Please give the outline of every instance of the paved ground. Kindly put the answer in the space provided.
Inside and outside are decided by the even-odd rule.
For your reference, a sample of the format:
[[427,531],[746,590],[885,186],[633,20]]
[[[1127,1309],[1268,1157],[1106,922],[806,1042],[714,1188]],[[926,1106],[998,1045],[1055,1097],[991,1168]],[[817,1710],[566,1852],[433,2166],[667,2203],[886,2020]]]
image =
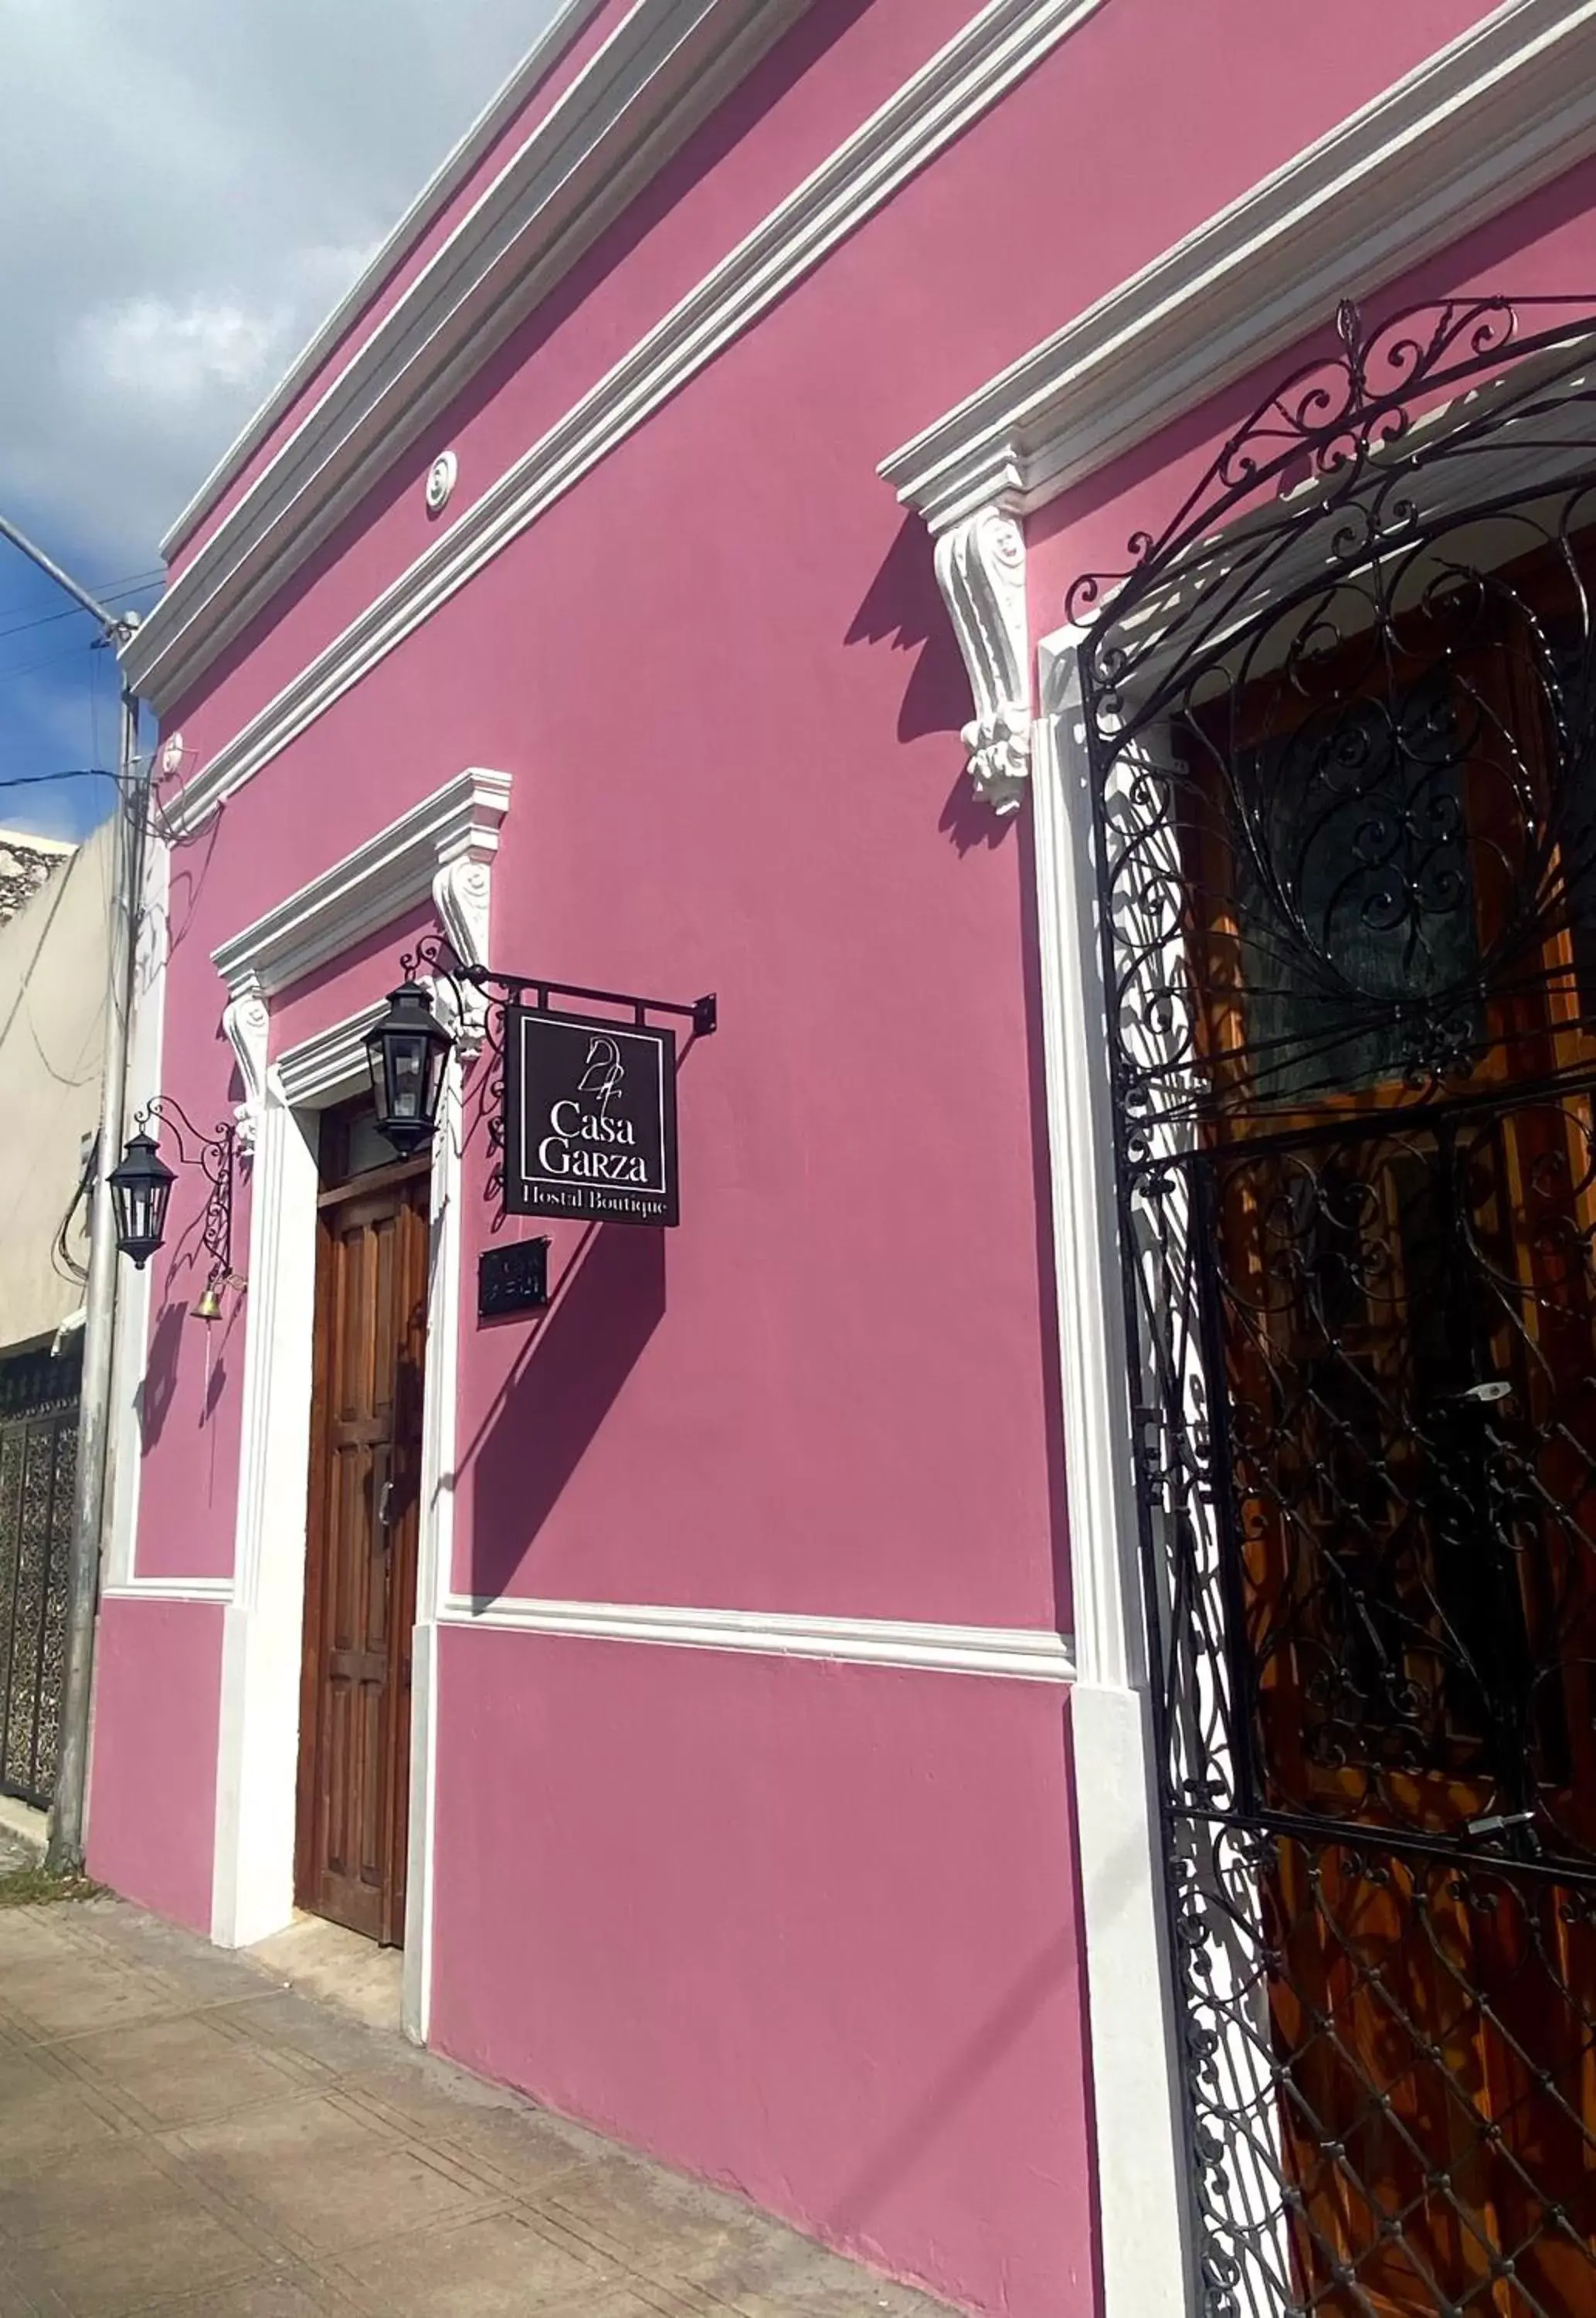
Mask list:
[[0,2318],[947,2318],[938,2304],[877,2281],[731,2199],[713,2194],[522,2103],[113,1900],[0,1909]]

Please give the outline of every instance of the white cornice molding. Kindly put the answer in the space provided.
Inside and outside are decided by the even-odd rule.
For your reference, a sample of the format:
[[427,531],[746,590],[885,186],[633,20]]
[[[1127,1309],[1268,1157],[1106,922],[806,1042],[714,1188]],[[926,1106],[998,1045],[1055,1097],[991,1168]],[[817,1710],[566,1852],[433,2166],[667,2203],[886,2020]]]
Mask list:
[[248,997],[269,998],[361,940],[435,892],[442,871],[467,864],[484,872],[498,849],[500,824],[508,807],[512,784],[509,774],[473,767],[463,771],[347,856],[211,952],[212,961],[237,1001]]
[[451,1594],[443,1603],[439,1622],[456,1626],[802,1658],[1065,1684],[1074,1680],[1073,1653],[1067,1639],[1051,1631],[915,1623],[899,1621],[498,1596],[489,1598]]
[[972,683],[975,717],[963,728],[962,738],[969,754],[969,771],[978,795],[1001,816],[1018,810],[1030,771],[1032,701],[1026,588],[1026,552],[1023,530],[1012,517],[991,506],[962,521],[937,542],[936,572]]
[[[196,772],[169,809],[177,832],[190,833],[630,436],[735,338],[1100,6],[1105,0],[989,0],[973,21],[768,216],[342,633]],[[157,709],[170,704],[163,688],[148,693]]]
[[290,1109],[323,1109],[371,1083],[365,1041],[368,1034],[386,1011],[386,999],[379,998],[364,1008],[282,1053],[270,1072],[272,1089]]
[[384,315],[195,553],[125,649],[124,667],[136,689],[158,703],[193,686],[211,660],[256,614],[600,235],[811,0],[640,0]]
[[1331,313],[1340,296],[1366,296],[1596,150],[1596,0],[1511,0],[1125,283],[886,460],[880,472],[937,533],[988,505],[1028,511],[1087,477],[1197,403],[1291,345]]
[[538,40],[455,146],[261,406],[255,411],[163,537],[159,554],[169,561],[239,473],[455,193],[480,163],[507,125],[596,11],[604,0],[566,0]]

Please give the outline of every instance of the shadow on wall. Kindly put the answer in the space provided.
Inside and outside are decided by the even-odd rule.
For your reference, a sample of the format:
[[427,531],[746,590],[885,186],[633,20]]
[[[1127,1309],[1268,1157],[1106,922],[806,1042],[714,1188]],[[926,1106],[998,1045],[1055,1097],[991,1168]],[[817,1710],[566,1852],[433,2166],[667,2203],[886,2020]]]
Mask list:
[[664,1229],[611,1225],[596,1226],[583,1241],[554,1292],[552,1305],[510,1375],[474,1451],[471,1591],[479,1598],[494,1598],[507,1589],[667,1308]]
[[[900,706],[896,736],[903,744],[938,734],[957,735],[973,714],[970,682],[936,578],[934,544],[923,522],[915,515],[905,517],[846,634],[846,645],[887,642],[894,651],[918,651]],[[1003,841],[1012,820],[996,815],[974,794],[962,761],[939,816],[938,826],[962,855],[976,849],[992,849]]]
[[919,516],[905,517],[846,634],[847,645],[886,642],[896,651],[918,651],[901,704],[896,737],[906,742],[935,733],[957,733],[971,714],[968,681],[936,579],[932,539]]
[[175,1390],[179,1347],[187,1306],[180,1299],[165,1304],[152,1331],[143,1379],[136,1390],[143,1450],[148,1452],[160,1439]]

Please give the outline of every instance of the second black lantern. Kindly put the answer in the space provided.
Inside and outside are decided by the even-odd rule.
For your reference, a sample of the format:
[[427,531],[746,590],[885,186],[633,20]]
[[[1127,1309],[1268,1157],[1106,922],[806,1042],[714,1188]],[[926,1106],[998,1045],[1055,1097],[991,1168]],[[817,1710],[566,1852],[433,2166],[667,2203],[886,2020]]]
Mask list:
[[431,992],[412,979],[390,993],[387,1009],[367,1035],[365,1042],[375,1101],[377,1127],[401,1157],[408,1157],[428,1146],[435,1131],[446,1062],[453,1042],[449,1033],[435,1016]]

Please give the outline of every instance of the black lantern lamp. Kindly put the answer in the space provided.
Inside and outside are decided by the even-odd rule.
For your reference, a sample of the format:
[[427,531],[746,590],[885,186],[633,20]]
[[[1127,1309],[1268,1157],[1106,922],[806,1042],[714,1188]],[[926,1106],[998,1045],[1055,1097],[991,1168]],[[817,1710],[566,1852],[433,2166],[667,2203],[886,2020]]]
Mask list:
[[435,1130],[446,1061],[453,1043],[449,1031],[435,1019],[431,993],[418,982],[408,980],[390,994],[387,1010],[367,1035],[366,1047],[375,1101],[377,1127],[401,1157],[408,1157],[429,1144]]
[[109,1179],[118,1246],[140,1271],[163,1242],[167,1206],[175,1175],[161,1159],[156,1140],[145,1130],[133,1135]]

